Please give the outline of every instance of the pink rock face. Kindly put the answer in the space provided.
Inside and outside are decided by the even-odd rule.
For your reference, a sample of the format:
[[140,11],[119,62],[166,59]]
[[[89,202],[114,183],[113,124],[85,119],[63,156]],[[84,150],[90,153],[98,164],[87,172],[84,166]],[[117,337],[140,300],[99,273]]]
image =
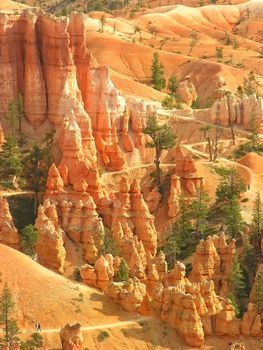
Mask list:
[[240,332],[239,330],[240,324],[240,320],[237,319],[235,315],[235,309],[233,305],[231,303],[229,299],[224,299],[223,303],[222,304],[222,309],[216,316],[215,333],[220,336],[228,336],[235,337],[239,336]]
[[39,236],[38,240],[36,244],[36,250],[40,264],[41,264],[57,272],[62,274],[64,271],[64,265],[66,256],[66,252],[64,246],[63,236],[63,232],[58,226],[56,229],[56,222],[54,222],[55,219],[53,214],[53,218],[49,218],[46,214],[46,208],[43,206],[39,206],[38,212],[38,216],[35,223],[35,228],[37,229]]
[[206,241],[201,240],[196,249],[196,251],[193,257],[192,270],[189,277],[190,281],[194,282],[198,282],[210,280],[214,280],[215,288],[216,292],[220,295],[224,297],[228,296],[228,286],[227,282],[230,274],[233,262],[235,251],[235,243],[234,239],[228,246],[226,243],[226,239],[223,233],[220,236],[208,237]]
[[48,191],[62,191],[64,186],[64,183],[62,178],[60,175],[60,173],[54,163],[52,165],[49,170],[48,175],[47,182],[46,186]]
[[258,132],[262,133],[263,115],[263,102],[262,97],[257,97],[254,95],[248,96],[244,95],[241,100],[239,97],[233,96],[228,98],[224,97],[214,103],[210,110],[210,118],[214,123],[218,120],[220,124],[227,127],[227,126],[235,124],[242,126],[247,130],[251,130],[251,121],[252,117],[253,117],[258,128]]
[[83,347],[84,339],[81,332],[81,324],[77,323],[73,325],[68,324],[62,328],[60,332],[60,336],[62,347],[63,350],[83,350]]
[[181,97],[184,103],[185,103],[190,106],[192,105],[193,101],[195,101],[197,98],[197,93],[194,85],[190,77],[187,77],[187,79],[180,83],[180,85],[178,89],[178,93]]
[[249,303],[247,307],[247,311],[244,314],[241,323],[241,333],[245,336],[258,336],[261,334],[261,330],[262,324],[260,314],[258,314],[257,309],[255,304]]
[[4,133],[1,123],[0,124],[0,149],[1,147],[4,143],[5,141]]
[[171,178],[170,193],[169,192],[168,203],[168,216],[171,218],[175,217],[177,215],[178,211],[178,203],[181,192],[181,189],[180,180],[177,176],[173,175]]
[[14,225],[12,217],[10,213],[9,207],[8,203],[6,199],[0,196],[0,243],[10,246],[12,248],[20,250],[19,236],[17,230]]

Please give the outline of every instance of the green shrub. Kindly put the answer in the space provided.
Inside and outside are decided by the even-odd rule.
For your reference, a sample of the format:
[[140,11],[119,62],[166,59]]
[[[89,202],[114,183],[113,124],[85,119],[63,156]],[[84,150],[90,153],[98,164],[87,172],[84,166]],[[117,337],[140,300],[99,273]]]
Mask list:
[[82,282],[82,278],[80,273],[80,269],[79,267],[75,267],[74,274],[74,280],[80,282]]
[[114,280],[117,282],[127,281],[129,277],[129,270],[127,265],[124,259],[121,259],[121,262],[117,273],[114,277]]
[[100,343],[101,342],[105,341],[108,337],[109,338],[110,335],[109,334],[107,331],[102,331],[98,334],[97,339]]

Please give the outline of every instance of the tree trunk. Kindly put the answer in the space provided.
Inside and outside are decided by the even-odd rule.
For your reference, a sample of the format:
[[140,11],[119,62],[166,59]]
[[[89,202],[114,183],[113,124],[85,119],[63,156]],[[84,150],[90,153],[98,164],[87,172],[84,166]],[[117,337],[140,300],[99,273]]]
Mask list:
[[230,126],[231,130],[231,134],[233,145],[237,144],[235,142],[235,132],[233,123],[232,122]]

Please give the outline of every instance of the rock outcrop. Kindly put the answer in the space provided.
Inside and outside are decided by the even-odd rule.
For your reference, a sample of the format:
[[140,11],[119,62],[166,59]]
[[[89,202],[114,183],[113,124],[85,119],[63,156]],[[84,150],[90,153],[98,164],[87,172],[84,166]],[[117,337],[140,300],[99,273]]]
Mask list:
[[67,324],[62,328],[60,332],[60,336],[62,347],[63,350],[83,350],[84,339],[82,334],[81,331],[81,324],[77,323],[73,325]]
[[20,250],[19,235],[16,228],[15,227],[11,214],[10,215],[9,205],[6,199],[0,196],[0,243],[10,246],[12,248]]
[[56,208],[54,204],[48,201],[43,206],[39,206],[37,220],[36,218],[35,227],[37,230],[39,235],[38,240],[36,244],[36,250],[39,262],[46,267],[51,269],[57,272],[62,274],[64,272],[64,268],[66,253],[64,246],[63,235],[64,233],[58,225]]
[[184,103],[188,105],[188,106],[192,106],[193,100],[194,102],[197,98],[197,93],[194,85],[192,81],[190,76],[187,76],[184,81],[180,82],[179,88],[178,89],[178,93],[182,99]]
[[3,144],[4,144],[5,140],[4,132],[2,126],[0,122],[0,149]]
[[256,97],[256,95],[243,95],[242,99],[236,96],[224,97],[214,103],[210,110],[210,116],[211,120],[215,123],[218,121],[221,125],[226,127],[235,124],[243,127],[244,129],[249,130],[251,129],[252,118],[260,133],[262,132],[263,118],[263,102],[262,97]]
[[171,178],[170,191],[168,199],[168,215],[171,219],[172,218],[176,217],[179,208],[178,207],[179,198],[181,193],[181,189],[180,178],[175,175],[174,174]]
[[235,252],[235,240],[232,240],[227,246],[225,234],[222,234],[219,236],[208,237],[206,240],[201,240],[198,245],[195,253],[192,260],[192,270],[189,277],[190,281],[194,282],[198,282],[210,280],[213,280],[215,287],[216,292],[221,296],[226,297],[229,291],[228,282],[234,258]]

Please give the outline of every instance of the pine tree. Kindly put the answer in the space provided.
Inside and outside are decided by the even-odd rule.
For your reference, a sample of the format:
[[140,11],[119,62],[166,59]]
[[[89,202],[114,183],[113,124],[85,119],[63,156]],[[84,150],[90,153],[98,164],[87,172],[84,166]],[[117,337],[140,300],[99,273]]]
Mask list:
[[170,76],[168,83],[169,94],[173,96],[175,96],[179,87],[179,83],[176,76],[174,74]]
[[256,305],[258,310],[260,313],[263,312],[263,270],[260,270],[257,275],[255,284],[254,289],[254,301]]
[[199,38],[198,34],[194,29],[191,33],[190,38],[191,39],[190,43],[190,47],[189,51],[187,55],[189,56],[191,53],[193,49],[197,44],[199,40]]
[[35,248],[37,240],[38,240],[38,231],[34,228],[35,227],[31,224],[24,227],[21,233],[21,240],[20,240],[22,251],[26,254],[32,257],[36,254]]
[[193,250],[192,247],[192,239],[190,235],[193,230],[191,223],[191,204],[188,202],[183,194],[181,194],[179,200],[179,216],[175,223],[172,226],[167,235],[165,243],[161,248],[161,249],[165,254],[169,270],[173,267],[176,260],[182,260],[190,255]]
[[229,200],[227,204],[225,204],[224,210],[225,216],[225,220],[226,232],[231,236],[229,237],[234,238],[236,239],[240,237],[243,230],[244,230],[245,224],[242,217],[241,212],[241,210],[239,202],[237,198],[233,197],[233,198]]
[[15,303],[9,288],[8,287],[6,283],[5,285],[0,296],[0,323],[3,327],[3,331],[4,335],[3,339],[7,344],[12,345],[12,344],[15,339],[15,338],[19,332],[19,329],[16,322],[12,317],[13,314],[15,309]]
[[23,161],[24,165],[24,171],[23,173],[28,189],[34,191],[35,199],[35,216],[37,211],[38,205],[38,195],[41,191],[45,191],[46,181],[48,173],[48,170],[50,166],[46,156],[46,149],[42,149],[38,144],[34,144],[24,157]]
[[44,159],[47,165],[48,170],[50,167],[54,162],[53,147],[54,141],[54,137],[56,132],[55,129],[51,129],[50,131],[46,133],[44,140],[44,142],[45,146],[43,147],[42,148]]
[[243,302],[245,295],[246,297],[245,288],[245,281],[244,277],[243,272],[240,265],[238,256],[236,255],[234,258],[233,264],[231,272],[229,279],[229,297],[235,307],[237,316],[239,317],[242,315],[243,311]]
[[121,251],[116,240],[111,236],[111,232],[109,229],[105,227],[104,229],[105,233],[104,235],[101,235],[101,239],[103,242],[103,243],[100,247],[98,254],[99,256],[102,255],[111,254],[114,256],[121,256]]
[[241,263],[242,269],[244,272],[245,279],[246,283],[246,292],[248,296],[250,292],[254,281],[256,268],[259,262],[259,260],[258,256],[257,256],[254,248],[250,243],[248,239],[246,239],[244,243],[244,247],[243,252],[241,256]]
[[23,97],[21,93],[19,93],[17,98],[16,103],[17,117],[19,124],[18,130],[21,131],[22,127],[22,119],[24,115],[24,106]]
[[216,169],[217,172],[221,177],[220,183],[216,190],[217,202],[225,202],[230,200],[234,198],[234,197],[238,199],[241,193],[246,191],[246,187],[242,179],[234,167],[229,169],[221,167]]
[[145,128],[142,129],[143,133],[149,135],[153,141],[146,143],[146,147],[155,149],[155,163],[157,175],[158,186],[160,190],[162,190],[161,186],[160,163],[160,157],[163,150],[168,150],[172,148],[175,144],[176,138],[170,126],[166,125],[167,124],[162,125],[158,124],[157,116],[151,116],[153,117],[148,117]]
[[159,91],[162,90],[165,86],[166,85],[166,81],[164,77],[164,70],[163,66],[159,61],[159,57],[158,53],[154,53],[153,55],[152,66],[151,71],[152,69],[152,78],[154,90],[155,89]]
[[253,94],[257,94],[258,86],[258,82],[255,73],[252,71],[251,70],[246,78],[244,78],[243,85],[243,90],[245,94],[249,96]]
[[260,194],[258,191],[256,197],[254,204],[253,213],[253,218],[252,222],[253,226],[252,233],[252,237],[255,243],[255,247],[258,253],[260,250],[261,241],[263,237],[263,216],[261,199]]
[[129,277],[129,269],[124,259],[121,259],[120,265],[117,273],[114,277],[114,280],[117,282],[127,281]]
[[203,239],[205,235],[207,226],[207,218],[209,211],[209,198],[207,193],[203,190],[202,185],[197,188],[196,196],[191,205],[191,221],[193,228],[193,234],[196,238],[200,238]]
[[17,117],[17,105],[15,101],[10,101],[8,107],[7,115],[6,117],[8,121],[10,132],[11,130],[11,137],[14,137],[15,132],[15,128]]
[[251,146],[253,152],[258,144],[259,139],[258,130],[258,124],[256,119],[255,108],[253,108],[251,113],[250,120],[250,129],[251,135],[250,133],[249,138]]
[[16,177],[21,175],[23,170],[22,159],[21,153],[18,145],[16,140],[12,137],[8,137],[5,142],[2,146],[0,150],[0,176],[4,178],[9,177],[13,178],[12,179],[13,184],[14,182]]

